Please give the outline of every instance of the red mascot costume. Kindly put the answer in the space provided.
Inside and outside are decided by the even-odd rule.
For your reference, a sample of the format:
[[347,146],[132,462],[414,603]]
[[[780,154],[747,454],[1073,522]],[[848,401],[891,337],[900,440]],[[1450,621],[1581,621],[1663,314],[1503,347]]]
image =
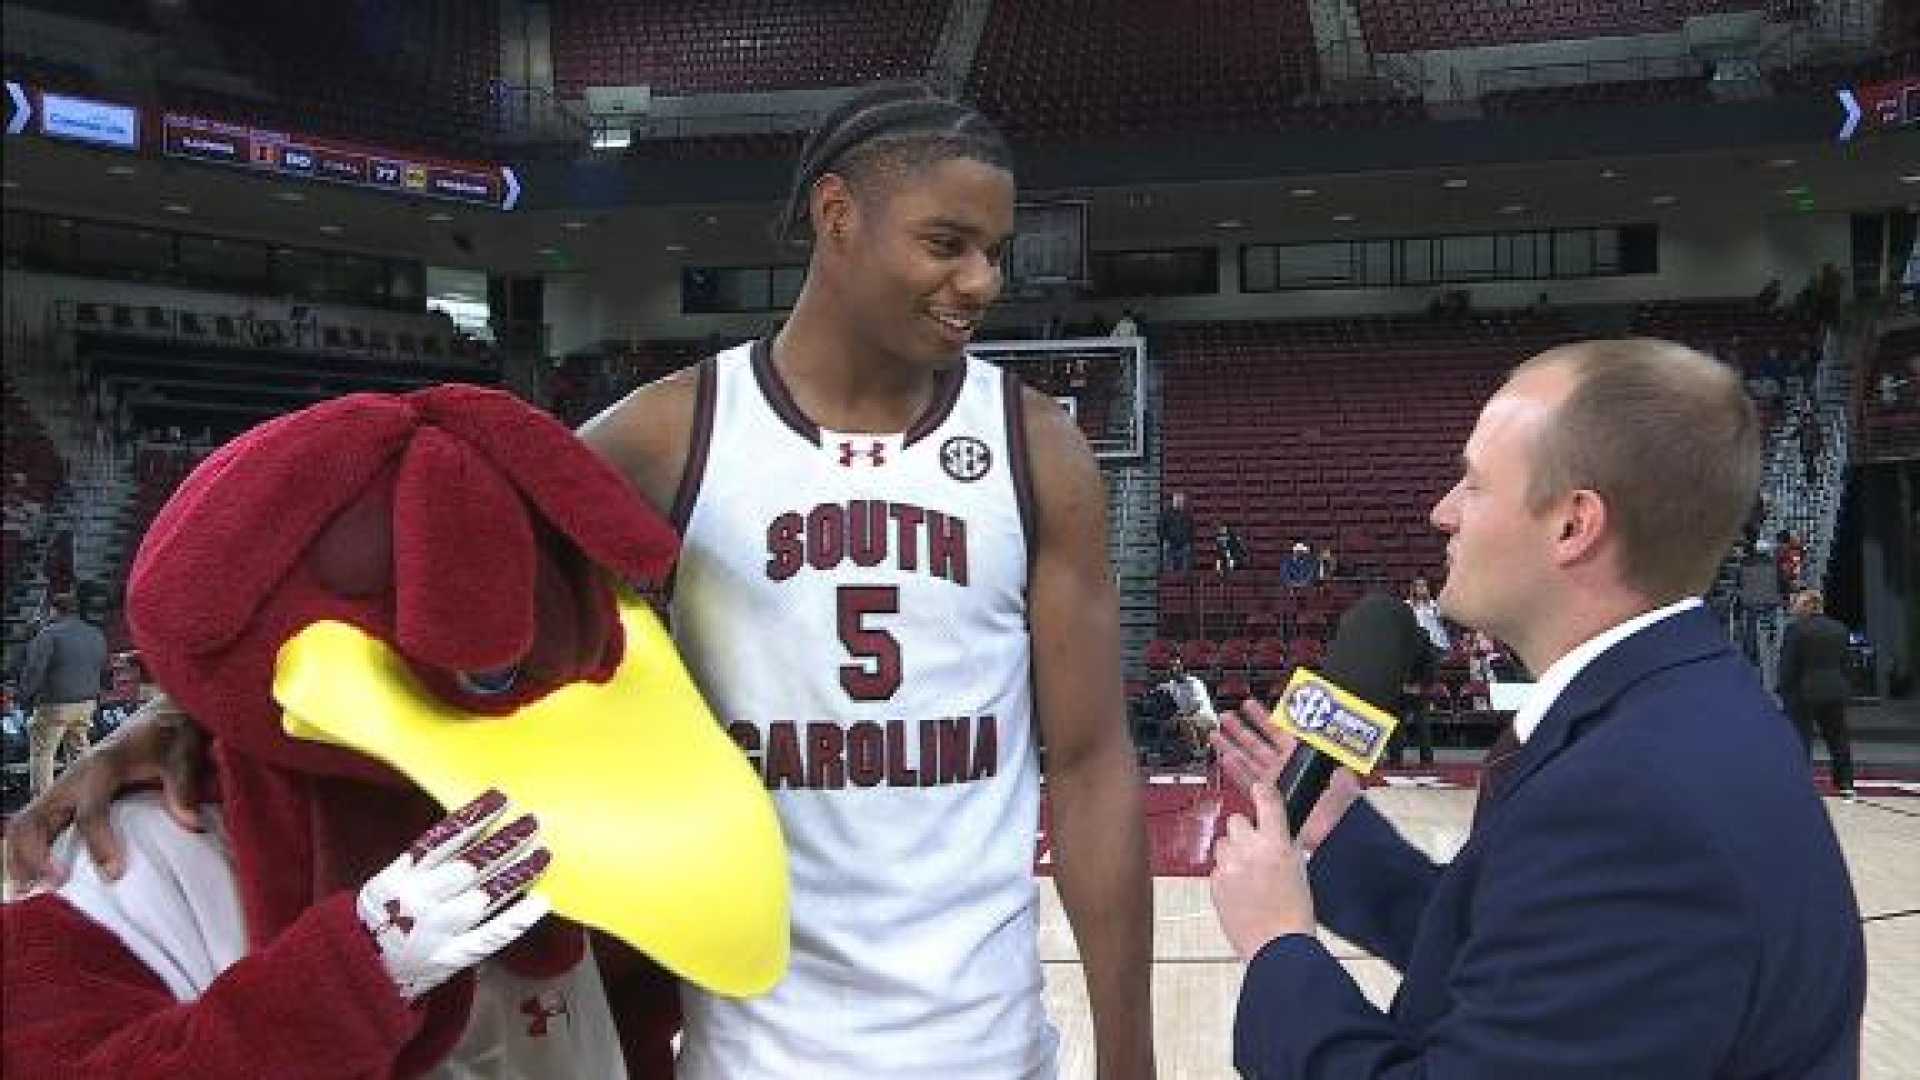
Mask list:
[[[743,896],[784,918],[784,875],[771,807],[746,764],[696,703],[660,704],[689,685],[654,621],[620,586],[663,580],[677,549],[673,531],[603,462],[554,420],[501,392],[450,385],[403,396],[353,395],[266,423],[208,457],[169,502],[144,539],[128,585],[128,620],[155,681],[210,734],[211,789],[201,834],[176,827],[153,795],[122,798],[112,813],[128,850],[123,877],[107,882],[69,832],[60,845],[73,871],[59,889],[1,907],[6,1075],[232,1078],[609,1077],[670,1075],[678,975],[740,993],[766,988],[784,964],[785,934],[715,935],[717,897]],[[501,735],[481,751],[426,736]],[[532,717],[547,706],[574,710],[570,728]],[[306,644],[318,626],[348,640],[341,647]],[[328,694],[364,684],[380,692],[329,703]],[[712,960],[734,940],[756,956]],[[621,791],[580,777],[613,775]],[[428,717],[403,731],[400,713]],[[732,859],[749,877],[725,877]]]

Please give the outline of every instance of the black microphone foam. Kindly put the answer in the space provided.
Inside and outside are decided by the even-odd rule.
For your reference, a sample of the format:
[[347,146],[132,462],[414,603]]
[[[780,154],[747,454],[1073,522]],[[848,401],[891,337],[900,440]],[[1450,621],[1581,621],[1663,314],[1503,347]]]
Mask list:
[[1384,711],[1396,712],[1404,684],[1420,659],[1420,650],[1427,648],[1429,642],[1406,602],[1377,591],[1364,596],[1345,612],[1338,623],[1322,673],[1342,688]]
[[[1385,712],[1397,715],[1402,688],[1428,644],[1408,605],[1384,593],[1369,593],[1342,614],[1321,673],[1330,682]],[[1295,749],[1277,782],[1285,803],[1290,827],[1296,835],[1339,764],[1332,756],[1303,741]]]

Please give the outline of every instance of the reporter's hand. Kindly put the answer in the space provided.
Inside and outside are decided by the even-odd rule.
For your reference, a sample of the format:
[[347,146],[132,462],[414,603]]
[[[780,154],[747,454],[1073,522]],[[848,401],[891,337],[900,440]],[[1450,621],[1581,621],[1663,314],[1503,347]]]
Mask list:
[[[1250,796],[1257,788],[1273,789],[1298,742],[1291,734],[1270,724],[1268,711],[1258,702],[1248,698],[1236,711],[1223,714],[1221,726],[1209,737],[1225,775]],[[1358,777],[1348,768],[1335,769],[1327,788],[1309,814],[1294,842],[1303,851],[1312,852],[1325,840],[1364,789]]]
[[117,880],[123,869],[122,847],[110,824],[109,805],[130,785],[159,781],[167,813],[183,828],[198,832],[202,827],[198,806],[206,740],[198,726],[163,693],[144,704],[115,733],[70,765],[63,775],[12,818],[5,831],[5,857],[9,882],[21,890],[40,882],[55,888],[65,880],[67,870],[51,858],[51,844],[70,825],[76,826],[88,852],[107,880]]
[[484,840],[480,839],[507,808],[507,799],[492,789],[425,832],[410,849],[367,882],[358,895],[357,910],[400,994],[411,1002],[459,972],[487,958],[514,941],[551,910],[548,900],[526,893],[550,864],[551,854],[540,844],[536,820],[526,814]]
[[1315,926],[1314,907],[1301,849],[1288,833],[1287,818],[1279,793],[1270,783],[1251,788],[1252,817],[1233,814],[1215,843],[1210,888],[1217,916],[1225,936],[1242,961],[1250,961],[1269,941],[1288,934],[1314,934]]

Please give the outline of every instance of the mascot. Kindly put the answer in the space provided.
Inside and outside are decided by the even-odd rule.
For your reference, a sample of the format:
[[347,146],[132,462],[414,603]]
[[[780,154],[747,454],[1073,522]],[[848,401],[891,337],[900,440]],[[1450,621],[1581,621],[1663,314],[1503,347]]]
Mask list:
[[656,617],[625,588],[662,581],[677,549],[671,529],[598,457],[554,420],[502,392],[448,385],[403,396],[348,396],[263,424],[207,458],[168,503],[142,542],[128,586],[128,621],[158,684],[209,732],[212,787],[200,834],[177,827],[152,795],[120,800],[111,811],[128,848],[123,876],[107,882],[69,831],[60,847],[73,872],[59,888],[0,908],[5,947],[4,1058],[8,1075],[233,1078],[403,1077],[604,1078],[670,1074],[676,976],[729,995],[763,992],[783,973],[787,955],[786,863],[772,803],[701,701]]

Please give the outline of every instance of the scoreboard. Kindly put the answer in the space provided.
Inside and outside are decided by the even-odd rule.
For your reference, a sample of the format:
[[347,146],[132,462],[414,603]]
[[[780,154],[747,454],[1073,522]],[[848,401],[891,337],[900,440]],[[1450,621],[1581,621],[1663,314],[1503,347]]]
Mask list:
[[162,150],[165,155],[239,167],[283,177],[325,181],[512,210],[520,195],[519,179],[511,166],[440,161],[370,147],[233,124],[201,116],[168,112],[161,119]]
[[59,93],[8,79],[4,81],[7,136],[30,135],[138,153],[157,151],[167,156],[236,167],[279,178],[312,180],[509,210],[516,208],[523,188],[512,166],[434,158],[370,145],[235,124],[200,115],[166,112],[157,118],[138,106]]
[[1908,77],[1853,87],[1845,87],[1836,91],[1844,114],[1838,137],[1843,142],[1859,135],[1920,125],[1920,77]]

